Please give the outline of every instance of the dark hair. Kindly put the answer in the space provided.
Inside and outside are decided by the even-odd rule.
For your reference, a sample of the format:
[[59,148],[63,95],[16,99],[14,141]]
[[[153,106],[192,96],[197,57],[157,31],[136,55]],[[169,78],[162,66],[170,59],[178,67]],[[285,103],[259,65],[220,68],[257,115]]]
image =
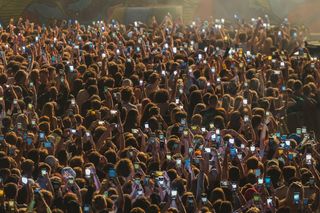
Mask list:
[[133,94],[133,92],[131,88],[130,87],[126,87],[122,89],[121,92],[121,100],[128,103],[129,102],[131,101]]
[[116,171],[119,176],[128,177],[129,177],[129,176],[133,170],[133,166],[131,161],[130,160],[125,158],[126,159],[121,159],[117,162],[116,167]]
[[157,90],[154,95],[154,103],[166,103],[169,99],[169,92],[165,89],[159,89],[161,90]]
[[10,200],[11,199],[16,200],[18,191],[18,188],[17,184],[13,183],[8,183],[4,185],[4,194],[6,195],[6,199]]

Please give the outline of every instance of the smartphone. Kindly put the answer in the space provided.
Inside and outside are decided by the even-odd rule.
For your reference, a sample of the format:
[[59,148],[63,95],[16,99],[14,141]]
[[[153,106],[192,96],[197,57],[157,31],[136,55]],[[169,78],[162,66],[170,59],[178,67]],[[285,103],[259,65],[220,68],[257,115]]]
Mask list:
[[243,105],[247,105],[248,104],[248,100],[247,99],[243,99]]
[[41,175],[44,176],[48,175],[47,174],[47,170],[46,169],[42,169],[41,171]]
[[145,129],[149,129],[149,123],[146,122],[144,125]]
[[108,176],[111,178],[115,178],[116,177],[116,173],[115,169],[111,168],[113,169],[109,169],[108,172]]
[[158,179],[158,183],[161,187],[164,183],[164,177],[163,176],[159,176]]
[[263,178],[258,178],[258,184],[261,185],[263,184]]
[[308,133],[307,132],[307,131],[306,127],[302,127],[301,129],[301,133],[304,134]]
[[25,186],[28,182],[28,178],[23,176],[22,178],[22,182]]
[[244,117],[244,122],[248,122],[249,121],[249,117],[250,116],[246,115]]
[[291,162],[293,159],[293,153],[288,153],[288,158]]
[[237,151],[236,148],[230,148],[230,154],[231,158],[233,158],[237,155]]
[[177,167],[181,167],[181,159],[177,158],[179,159],[176,159],[176,163]]
[[184,136],[188,136],[188,130],[184,129],[186,130],[183,130],[183,134]]
[[255,171],[255,175],[256,177],[260,177],[261,173],[261,170],[260,169],[256,169]]
[[90,206],[87,204],[85,204],[83,209],[84,213],[89,213],[90,211]]
[[293,196],[294,202],[294,204],[298,205],[299,203],[300,197],[300,193],[298,192],[294,192],[294,198]]
[[250,146],[250,150],[251,152],[255,152],[256,147],[254,146]]
[[139,170],[140,168],[140,164],[137,162],[134,163],[134,168],[135,170]]
[[296,128],[296,133],[297,135],[301,135],[302,133],[302,128]]
[[306,163],[307,165],[311,165],[312,161],[311,162],[312,157],[310,153],[309,153],[307,154],[306,155]]
[[117,110],[110,110],[111,115],[116,115],[117,114]]
[[75,66],[71,65],[69,67],[70,72],[74,72],[74,67]]
[[271,180],[270,176],[266,176],[264,179],[264,183],[265,182],[267,187],[270,187],[271,185]]
[[73,185],[74,183],[74,178],[73,177],[69,177],[67,181],[69,185]]
[[171,160],[172,158],[170,154],[166,154],[166,158],[167,160]]
[[207,197],[203,196],[201,198],[202,203],[207,203]]
[[290,147],[291,143],[290,140],[286,140],[285,143],[286,147]]
[[267,200],[267,204],[268,208],[272,208],[273,206],[273,204],[272,197],[268,197]]
[[9,200],[8,205],[9,203],[9,207],[11,211],[14,210],[15,202],[14,200]]
[[134,134],[138,134],[139,130],[138,132],[138,129],[131,129],[131,132]]
[[187,159],[185,159],[185,167],[187,170],[190,166],[191,162],[189,158]]
[[44,141],[44,147],[47,148],[51,148],[52,146],[52,145],[50,141],[46,141],[45,143]]
[[86,168],[85,171],[85,175],[86,177],[90,177],[91,176],[91,172],[90,168]]
[[175,47],[173,47],[172,50],[175,55],[177,52],[177,48]]
[[210,147],[206,147],[205,150],[206,153],[211,153],[211,148]]
[[27,137],[27,144],[30,146],[32,143],[32,138],[31,137]]
[[177,190],[171,190],[171,196],[174,200],[176,198],[177,194]]
[[260,202],[261,199],[259,195],[257,194],[256,193],[253,197],[254,202]]
[[237,189],[237,183],[232,183],[231,186],[232,191],[236,191]]
[[228,181],[220,181],[220,186],[223,187],[228,187],[229,184]]
[[220,129],[216,129],[216,135],[220,135]]
[[234,138],[230,138],[229,141],[230,144],[233,145],[235,141]]
[[43,132],[39,132],[39,136],[40,140],[44,140],[45,138],[45,133]]

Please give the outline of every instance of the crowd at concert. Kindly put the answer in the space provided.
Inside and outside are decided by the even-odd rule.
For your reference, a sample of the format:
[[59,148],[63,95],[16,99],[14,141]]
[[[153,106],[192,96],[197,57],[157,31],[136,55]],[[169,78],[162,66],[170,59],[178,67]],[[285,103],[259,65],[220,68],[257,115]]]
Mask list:
[[22,18],[0,25],[0,212],[67,212],[170,213],[186,213],[203,212],[222,213],[245,212],[250,213],[269,212],[273,213],[320,212],[320,146],[318,142],[320,135],[320,62],[317,57],[311,56],[305,45],[309,34],[307,27],[292,24],[286,19],[281,23],[273,24],[267,16],[244,21],[235,15],[234,20],[217,19],[199,20],[187,23],[168,14],[162,21],[153,17],[148,24],[137,21],[124,25],[113,19],[108,22],[96,21],[89,25],[82,25],[76,20],[54,21],[46,25],[38,24]]

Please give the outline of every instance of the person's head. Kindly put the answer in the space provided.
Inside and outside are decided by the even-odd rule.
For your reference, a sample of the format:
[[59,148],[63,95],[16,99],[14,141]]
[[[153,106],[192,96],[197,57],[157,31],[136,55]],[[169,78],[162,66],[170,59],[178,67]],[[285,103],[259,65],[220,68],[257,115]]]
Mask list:
[[283,166],[282,173],[285,181],[288,185],[290,184],[292,179],[295,178],[296,172],[296,168],[293,166],[285,166],[284,168]]
[[236,131],[238,131],[240,128],[242,124],[242,119],[241,115],[239,111],[235,111],[231,113],[230,120],[229,125],[228,123],[228,128],[232,129]]
[[132,162],[128,159],[124,158],[124,159],[119,160],[116,165],[116,171],[118,175],[126,178],[130,177],[131,173],[132,175],[133,167]]
[[164,89],[159,89],[161,90],[157,90],[154,95],[154,103],[167,103],[169,100],[169,94],[168,90]]
[[181,199],[183,204],[184,204],[185,207],[187,212],[189,213],[197,211],[196,210],[196,200],[194,196],[191,192],[188,192],[184,193],[184,194]]
[[146,212],[148,212],[148,210],[151,204],[146,197],[142,196],[143,197],[139,197],[133,202],[132,207],[133,208],[140,208],[144,210]]
[[46,103],[43,107],[42,112],[42,116],[48,116],[49,118],[53,118],[51,117],[54,116],[54,105],[51,103],[50,102]]
[[195,104],[197,105],[195,106],[192,114],[195,115],[195,114],[199,114],[204,110],[206,109],[206,105],[203,103],[197,103],[199,104]]
[[218,104],[218,96],[216,95],[211,95],[209,98],[208,103],[210,107],[216,108]]
[[221,203],[220,210],[222,212],[227,213],[231,213],[233,212],[232,203],[229,201],[224,201]]
[[213,203],[214,203],[219,200],[224,201],[226,199],[225,196],[224,192],[222,188],[217,187],[216,189],[215,187],[215,189],[211,191],[210,196],[210,202]]
[[245,32],[241,32],[240,34],[239,32],[239,41],[242,43],[246,43],[247,41],[247,34]]
[[194,107],[198,104],[203,102],[202,99],[202,95],[201,90],[195,90],[190,94],[189,99],[189,105],[190,113],[192,113],[194,109]]
[[7,200],[16,200],[17,198],[18,192],[18,188],[17,184],[13,183],[8,183],[4,185],[4,193],[6,197]]
[[277,186],[282,174],[280,169],[277,165],[274,165],[270,166],[267,170],[266,175],[269,176],[273,185],[273,186]]
[[107,208],[107,204],[105,199],[104,196],[105,195],[95,195],[92,200],[92,204],[94,211],[99,212],[106,209]]
[[199,114],[194,114],[191,119],[191,124],[195,126],[202,126],[202,122],[203,120],[201,115]]
[[259,163],[258,159],[254,156],[249,158],[248,158],[246,162],[247,167],[250,171],[250,169],[253,170],[258,169],[258,165]]
[[159,74],[155,73],[153,73],[149,76],[148,81],[151,85],[152,84],[158,85],[160,83],[160,79]]
[[130,87],[126,87],[122,89],[121,92],[121,100],[125,103],[129,103],[131,101],[133,94],[133,92],[131,88]]
[[231,168],[230,166],[228,173],[229,171],[229,180],[233,182],[238,182],[240,179],[240,172],[238,168],[239,167],[232,166]]
[[133,109],[129,110],[126,116],[126,122],[130,123],[135,124],[138,126],[139,126],[140,116],[139,118],[139,113],[136,109]]
[[134,207],[136,208],[132,208],[130,211],[130,213],[145,213],[145,212],[142,208],[138,207]]
[[15,74],[15,78],[14,78],[16,83],[21,86],[24,85],[25,85],[27,79],[27,75],[25,71],[21,70],[20,70]]

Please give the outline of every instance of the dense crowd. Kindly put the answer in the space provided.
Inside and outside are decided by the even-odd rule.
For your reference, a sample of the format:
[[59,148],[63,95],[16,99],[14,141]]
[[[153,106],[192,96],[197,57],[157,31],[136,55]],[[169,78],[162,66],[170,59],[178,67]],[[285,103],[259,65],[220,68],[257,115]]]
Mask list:
[[196,20],[189,25],[168,15],[159,24],[154,16],[149,23],[134,22],[128,25],[123,25],[114,20],[109,23],[97,21],[85,26],[74,20],[53,22],[49,25],[36,24],[22,18],[0,26],[0,123],[1,127],[0,144],[0,212],[84,212],[177,213],[210,212],[221,213],[244,212],[319,212],[320,160],[319,132],[320,120],[320,61],[310,55],[305,46],[309,31],[305,26],[292,26],[286,18],[281,25],[273,25],[267,16],[245,22],[236,15],[234,20],[212,19],[206,21]]

